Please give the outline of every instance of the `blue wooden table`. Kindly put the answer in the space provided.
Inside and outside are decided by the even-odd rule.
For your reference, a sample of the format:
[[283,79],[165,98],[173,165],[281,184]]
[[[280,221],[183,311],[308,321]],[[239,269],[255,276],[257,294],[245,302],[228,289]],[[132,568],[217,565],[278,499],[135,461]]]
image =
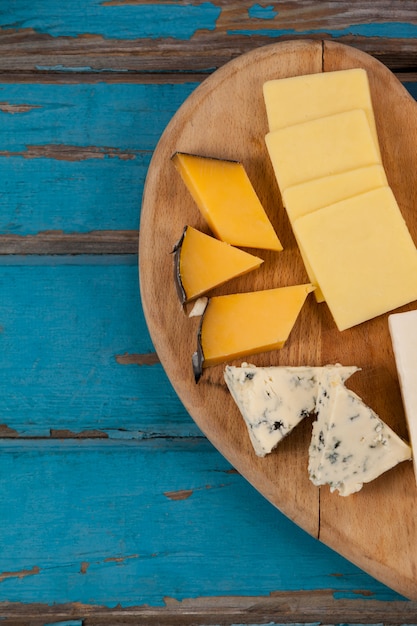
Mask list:
[[239,54],[268,43],[295,38],[335,39],[369,52],[388,65],[417,97],[417,9],[415,1],[327,2],[304,1],[261,3],[246,1],[189,2],[118,0],[73,2],[0,0],[0,370],[0,619],[2,624],[116,625],[121,624],[205,625],[311,623],[417,623],[417,604],[406,600],[307,535],[261,497],[206,440],[179,401],[158,361],[143,316],[139,294],[137,244],[143,186],[152,153],[165,126],[185,99],[208,74]]

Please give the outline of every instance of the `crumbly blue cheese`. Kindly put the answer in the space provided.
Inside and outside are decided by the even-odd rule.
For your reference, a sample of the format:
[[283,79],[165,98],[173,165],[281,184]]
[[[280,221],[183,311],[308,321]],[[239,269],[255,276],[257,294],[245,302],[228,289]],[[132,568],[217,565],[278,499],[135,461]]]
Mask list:
[[318,390],[318,375],[323,371],[336,371],[338,380],[345,380],[359,369],[354,366],[348,367],[337,365],[318,367],[257,367],[243,363],[241,367],[226,366],[224,376],[227,386],[241,413],[246,424],[251,442],[256,454],[261,457],[271,452],[284,437],[289,434],[300,421],[315,410]]
[[347,496],[360,490],[364,484],[373,480],[399,463],[411,459],[411,449],[390,427],[381,420],[375,412],[362,401],[360,397],[326,373],[322,373],[319,383],[319,390],[317,400],[317,421],[313,423],[312,437],[309,449],[309,477],[316,486],[328,484],[331,492],[338,491],[340,495]]

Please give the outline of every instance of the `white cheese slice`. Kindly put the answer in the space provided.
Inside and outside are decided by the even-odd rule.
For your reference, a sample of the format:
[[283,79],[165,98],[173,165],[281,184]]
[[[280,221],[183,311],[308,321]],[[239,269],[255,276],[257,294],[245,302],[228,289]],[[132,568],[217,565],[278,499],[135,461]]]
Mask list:
[[319,389],[317,401],[317,420],[313,425],[312,437],[309,450],[309,478],[317,486],[328,484],[331,492],[338,490],[340,495],[347,496],[360,490],[364,484],[373,480],[399,463],[411,459],[411,449],[386,423],[353,392],[336,380],[323,373],[319,381]]
[[[389,329],[391,337],[399,380],[405,414],[412,447],[415,450],[417,446],[417,310],[393,314],[388,316]],[[414,463],[415,475],[417,479],[417,455],[413,455]]]
[[296,425],[305,417],[315,410],[318,388],[318,374],[323,370],[336,371],[338,380],[345,380],[359,369],[354,366],[331,365],[322,367],[258,367],[242,363],[242,367],[230,366],[225,367],[224,377],[229,390],[239,409],[246,424],[251,442],[257,455],[262,457],[271,452],[282,439],[291,432]]

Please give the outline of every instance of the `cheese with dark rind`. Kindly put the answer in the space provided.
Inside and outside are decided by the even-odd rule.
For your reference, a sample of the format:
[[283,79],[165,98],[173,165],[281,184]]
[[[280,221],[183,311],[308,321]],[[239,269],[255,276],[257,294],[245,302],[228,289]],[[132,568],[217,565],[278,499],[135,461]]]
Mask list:
[[193,357],[194,374],[197,382],[204,368],[252,354],[282,348],[289,336],[308,294],[315,289],[310,283],[266,290],[218,296],[210,298],[201,320],[197,344],[197,350]]
[[262,259],[210,236],[190,226],[186,226],[180,239],[174,247],[175,278],[178,294],[182,303],[190,301],[233,278],[258,268],[263,263]]

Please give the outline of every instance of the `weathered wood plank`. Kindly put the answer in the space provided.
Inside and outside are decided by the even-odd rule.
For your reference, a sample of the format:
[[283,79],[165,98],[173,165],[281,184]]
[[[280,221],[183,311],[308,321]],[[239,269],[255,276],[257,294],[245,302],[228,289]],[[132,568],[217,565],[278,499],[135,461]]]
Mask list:
[[[131,84],[63,85],[0,85],[0,114],[2,122],[0,126],[0,195],[2,206],[0,221],[0,233],[12,235],[36,235],[45,231],[63,231],[68,234],[79,232],[85,233],[98,230],[137,230],[144,182],[152,152],[164,128],[173,114],[195,87],[197,83],[138,85]],[[120,250],[127,252],[124,244]],[[25,243],[20,251],[24,254]]]
[[87,233],[65,233],[61,231],[52,231],[42,232],[35,235],[0,235],[0,255],[24,255],[28,254],[43,255],[106,254],[138,254],[138,231],[134,230],[130,231],[117,230],[115,231],[94,231]]
[[0,604],[0,610],[5,626],[45,626],[45,619],[60,621],[78,618],[83,621],[84,626],[121,626],[133,624],[139,626],[236,626],[237,624],[249,626],[279,626],[285,624],[296,626],[311,626],[312,624],[353,626],[353,624],[390,625],[414,626],[417,608],[415,603],[395,602],[382,602],[370,600],[335,599],[332,593],[326,590],[314,592],[281,592],[268,597],[260,596],[236,597],[204,597],[177,602],[168,600],[166,607],[145,607],[113,608],[99,607],[78,603],[50,607],[42,604],[20,605],[9,603]]
[[347,5],[336,0],[320,4],[312,0],[304,0],[281,2],[278,9],[272,5],[262,5],[251,0],[183,3],[159,2],[100,2],[92,0],[67,12],[64,6],[50,1],[37,8],[28,0],[17,3],[11,3],[0,16],[0,71],[41,71],[45,70],[64,71],[82,70],[89,71],[182,71],[213,70],[237,55],[267,43],[299,37],[334,39],[357,47],[374,55],[393,69],[415,69],[416,27],[415,7],[412,0],[395,3],[384,0],[362,2],[355,0]]
[[0,337],[2,354],[0,384],[0,436],[44,437],[65,431],[67,436],[97,436],[97,431],[103,436],[137,439],[199,435],[199,431],[179,401],[155,355],[142,313],[139,294],[137,256],[76,256],[60,257],[59,265],[55,257],[19,257],[4,255],[0,263]]
[[[12,154],[26,152],[29,146],[60,147],[51,155],[57,157],[61,151],[63,159],[72,160],[91,158],[119,157],[123,162],[147,150],[153,150],[160,134],[178,107],[197,85],[191,81],[183,84],[106,84],[54,85],[36,84],[0,85],[0,111],[3,122],[0,127],[0,148],[3,155],[9,150]],[[65,146],[91,150],[88,154],[65,153]],[[43,156],[39,147],[37,152],[27,154],[28,158]]]
[[[120,620],[129,607],[139,607],[138,614],[152,616],[155,624],[158,613],[150,608],[161,607],[163,617],[184,615],[190,624],[193,614],[230,618],[244,615],[255,623],[276,611],[273,619],[295,617],[304,622],[320,613],[348,620],[351,605],[353,617],[362,608],[367,616],[379,615],[386,602],[394,602],[388,616],[410,618],[410,604],[302,531],[259,495],[204,438],[173,439],[137,442],[84,441],[3,441],[0,458],[0,616],[12,608],[1,603],[23,603],[20,608],[27,611],[26,603],[59,604],[70,602],[118,609]],[[85,615],[79,610],[72,617],[91,617],[92,606]],[[367,614],[364,600],[373,602]]]

